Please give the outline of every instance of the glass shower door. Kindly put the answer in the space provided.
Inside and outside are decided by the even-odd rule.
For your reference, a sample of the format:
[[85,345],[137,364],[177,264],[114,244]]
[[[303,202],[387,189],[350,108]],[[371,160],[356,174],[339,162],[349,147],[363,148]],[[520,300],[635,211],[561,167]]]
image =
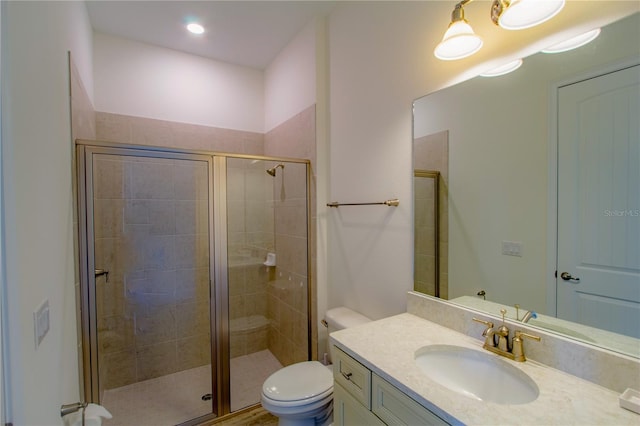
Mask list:
[[224,202],[226,206],[228,293],[228,315],[229,331],[228,342],[230,386],[230,411],[234,412],[260,402],[262,386],[267,377],[284,366],[309,359],[308,294],[308,173],[307,163],[250,158],[229,158],[225,162],[226,196]]
[[211,158],[206,156],[101,147],[85,147],[88,263],[89,303],[94,305],[90,320],[92,384],[93,401],[99,400],[114,416],[107,424],[139,424],[170,425],[183,423],[205,416],[212,417],[217,413],[216,383],[212,360],[212,306],[210,293],[211,261]]

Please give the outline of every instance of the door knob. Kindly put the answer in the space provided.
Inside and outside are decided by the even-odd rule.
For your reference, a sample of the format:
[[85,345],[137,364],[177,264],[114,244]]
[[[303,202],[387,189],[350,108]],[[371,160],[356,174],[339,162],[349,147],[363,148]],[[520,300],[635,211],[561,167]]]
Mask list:
[[580,278],[576,277],[573,277],[570,273],[566,272],[562,272],[561,275],[560,275],[563,280],[568,281],[576,282],[580,282]]

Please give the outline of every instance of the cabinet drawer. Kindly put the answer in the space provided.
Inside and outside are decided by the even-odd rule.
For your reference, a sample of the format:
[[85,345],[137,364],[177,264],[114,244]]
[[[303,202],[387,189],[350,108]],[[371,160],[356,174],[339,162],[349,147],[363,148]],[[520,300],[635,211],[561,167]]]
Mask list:
[[385,380],[373,373],[372,382],[372,406],[371,410],[388,425],[422,425],[426,426],[435,425],[445,425],[449,424],[399,390]]
[[334,361],[333,372],[335,382],[339,384],[353,396],[357,400],[369,410],[371,407],[371,372],[367,368],[338,348],[333,346],[333,352],[332,356]]

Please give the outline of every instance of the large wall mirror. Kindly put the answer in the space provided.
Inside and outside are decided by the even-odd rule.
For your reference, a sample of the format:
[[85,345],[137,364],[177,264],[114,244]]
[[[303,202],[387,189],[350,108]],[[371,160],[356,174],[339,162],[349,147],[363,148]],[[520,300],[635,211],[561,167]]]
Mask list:
[[[441,298],[497,316],[506,307],[508,318],[640,358],[640,110],[640,12],[603,27],[599,38],[578,49],[558,54],[539,53],[526,58],[517,71],[495,78],[478,77],[423,97],[414,101],[414,169],[440,172],[437,210],[438,222],[425,218],[425,186],[414,181],[415,211],[415,290]],[[431,259],[421,247],[430,247],[431,233],[436,235],[438,259]],[[438,223],[438,233],[432,233],[421,224]],[[433,284],[427,284],[424,275],[428,274]],[[432,269],[439,272],[431,278]]]

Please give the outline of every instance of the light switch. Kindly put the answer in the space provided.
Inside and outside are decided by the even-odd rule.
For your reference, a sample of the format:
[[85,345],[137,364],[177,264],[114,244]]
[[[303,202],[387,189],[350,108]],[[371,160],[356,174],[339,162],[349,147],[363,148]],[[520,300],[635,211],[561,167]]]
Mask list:
[[522,257],[522,252],[523,246],[521,242],[507,241],[502,241],[502,254],[512,256]]
[[35,346],[36,350],[48,332],[50,327],[49,314],[49,303],[46,299],[34,313]]

